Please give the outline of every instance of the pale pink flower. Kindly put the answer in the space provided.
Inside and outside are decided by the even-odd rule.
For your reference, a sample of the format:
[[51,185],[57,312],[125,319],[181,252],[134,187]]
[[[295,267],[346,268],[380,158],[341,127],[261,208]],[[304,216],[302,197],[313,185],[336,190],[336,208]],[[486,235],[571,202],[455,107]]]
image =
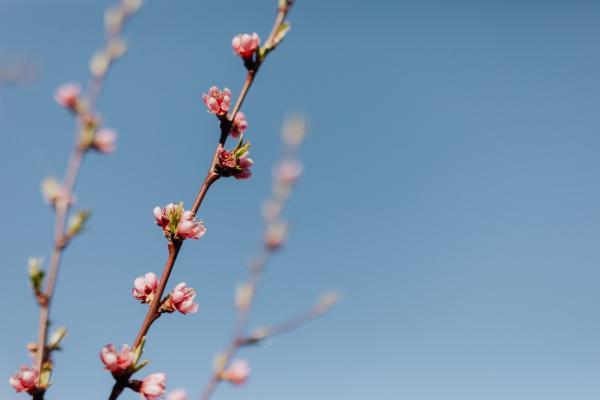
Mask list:
[[176,389],[169,393],[168,397],[167,395],[167,400],[186,400],[188,399],[186,390],[181,389]]
[[144,399],[149,400],[155,400],[160,398],[165,393],[166,387],[166,374],[162,373],[154,373],[144,378],[141,384],[140,389],[140,393]]
[[299,161],[289,159],[285,160],[278,164],[274,171],[274,175],[277,181],[286,185],[292,185],[295,183],[302,173],[303,167]]
[[151,303],[156,293],[159,284],[159,280],[154,272],[149,272],[144,275],[139,277],[134,280],[134,286],[132,292],[133,297],[145,303]]
[[153,214],[155,218],[157,225],[162,227],[164,231],[167,229],[170,221],[169,215],[172,214],[172,210],[178,206],[173,203],[169,203],[166,207],[162,208],[157,206],[153,210]]
[[41,191],[44,198],[47,203],[53,206],[55,206],[60,203],[66,203],[70,205],[75,204],[75,196],[69,194],[65,188],[53,177],[48,177],[42,182],[41,187]]
[[109,344],[102,348],[100,354],[101,360],[109,371],[115,374],[119,374],[128,370],[134,364],[134,354],[128,345],[123,344],[119,353],[113,344]]
[[266,230],[264,240],[266,247],[272,251],[276,250],[282,246],[285,242],[287,234],[288,229],[287,224],[281,221],[276,221],[269,224]]
[[256,32],[251,34],[239,34],[235,36],[232,40],[232,46],[235,54],[236,54],[243,58],[250,58],[255,53],[258,48],[260,44],[260,39]]
[[196,220],[192,212],[188,210],[188,211],[183,212],[182,216],[177,229],[177,236],[184,239],[189,238],[198,239],[205,234],[206,230],[202,222]]
[[187,284],[182,282],[177,285],[173,290],[170,297],[170,300],[174,308],[183,314],[189,314],[197,312],[199,307],[197,303],[194,300],[196,295],[196,291],[192,288],[187,286]]
[[243,112],[239,111],[236,115],[234,119],[232,129],[230,133],[233,138],[237,138],[238,137],[245,132],[248,127],[248,123]]
[[80,85],[73,83],[68,83],[60,86],[56,91],[54,97],[58,104],[64,107],[68,108],[75,109],[77,105],[81,91]]
[[39,373],[35,368],[26,366],[22,366],[18,372],[9,379],[10,384],[16,392],[26,392],[30,394],[34,393],[36,391],[39,377]]
[[103,153],[111,153],[115,150],[116,146],[116,141],[117,135],[115,131],[107,128],[103,128],[96,133],[94,137],[93,145],[95,149]]
[[247,361],[242,359],[238,359],[233,361],[229,367],[221,373],[221,378],[232,383],[236,385],[240,385],[246,382],[249,376],[251,371]]
[[252,174],[251,169],[250,169],[254,164],[253,160],[248,157],[250,153],[246,153],[238,159],[238,166],[240,170],[233,175],[236,179],[245,179],[249,178]]
[[174,236],[180,239],[186,239],[190,238],[194,239],[198,239],[204,235],[206,231],[206,229],[201,221],[197,221],[193,213],[190,210],[184,211],[182,203],[178,204],[170,203],[165,208],[155,207],[153,212],[156,222],[156,224],[162,228],[165,236],[169,237]]
[[222,92],[217,86],[212,86],[207,93],[203,93],[203,100],[208,108],[209,112],[213,113],[220,116],[226,114],[231,104],[231,91],[226,87]]

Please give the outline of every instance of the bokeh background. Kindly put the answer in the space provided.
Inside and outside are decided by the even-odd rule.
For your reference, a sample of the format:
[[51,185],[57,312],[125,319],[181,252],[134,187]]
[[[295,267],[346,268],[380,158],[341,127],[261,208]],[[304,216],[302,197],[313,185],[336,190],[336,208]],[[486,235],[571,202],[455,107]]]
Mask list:
[[[221,181],[212,188],[200,214],[209,231],[202,240],[185,245],[172,280],[185,281],[197,289],[202,312],[192,316],[170,315],[154,326],[145,355],[153,362],[143,372],[168,372],[170,388],[185,387],[195,399],[210,374],[212,357],[227,344],[233,320],[232,294],[260,240],[260,205],[270,186],[271,166],[279,151],[278,135],[284,116],[301,112],[310,119],[310,134],[302,153],[306,169],[287,214],[294,228],[287,249],[273,259],[253,318],[256,326],[277,322],[310,306],[324,290],[338,289],[345,299],[329,316],[244,354],[254,368],[250,382],[243,388],[221,387],[214,399],[233,399],[590,400],[600,397],[600,189],[600,5],[599,1],[317,1],[299,0],[291,16],[293,31],[265,65],[245,105],[256,168],[251,181]],[[56,325],[67,325],[70,332],[59,355],[50,399],[106,399],[112,380],[99,364],[98,351],[105,344],[131,342],[146,310],[129,295],[133,278],[147,271],[160,271],[165,258],[165,243],[150,214],[154,205],[183,200],[190,204],[208,164],[218,132],[199,95],[213,84],[239,90],[245,70],[229,48],[233,34],[256,31],[266,38],[274,16],[275,0],[173,1],[149,1],[125,32],[132,49],[114,68],[99,106],[107,124],[120,132],[117,153],[107,157],[92,155],[86,160],[77,194],[80,206],[94,208],[90,229],[66,253],[52,313]],[[27,256],[49,254],[53,213],[41,200],[38,183],[48,174],[62,174],[73,133],[73,119],[55,104],[51,93],[63,81],[86,81],[88,60],[102,41],[102,14],[109,1],[0,0],[0,57],[23,57],[38,65],[38,79],[23,87],[0,87],[1,289],[0,376],[7,379],[28,357],[23,346],[36,338],[37,311],[26,280]],[[1,384],[1,399],[25,398]],[[130,391],[122,399],[138,398]]]

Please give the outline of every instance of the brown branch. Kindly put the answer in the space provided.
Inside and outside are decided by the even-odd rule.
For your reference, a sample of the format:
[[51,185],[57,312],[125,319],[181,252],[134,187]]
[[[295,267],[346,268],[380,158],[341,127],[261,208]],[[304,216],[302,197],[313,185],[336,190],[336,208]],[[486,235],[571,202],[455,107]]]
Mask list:
[[162,274],[157,292],[152,301],[145,319],[143,322],[133,345],[134,350],[140,345],[142,340],[146,335],[153,322],[160,316],[159,309],[161,302],[162,295],[164,291],[183,242],[181,241],[169,241],[168,246],[168,253],[169,255],[164,270]]
[[[264,60],[258,60],[254,63],[253,68],[249,68],[247,73],[245,82],[243,86],[232,110],[226,117],[221,118],[220,129],[220,138],[214,153],[208,170],[193,203],[191,210],[194,216],[197,214],[208,191],[212,184],[218,180],[220,176],[215,171],[219,155],[225,144],[233,125],[233,122],[245,99]],[[148,333],[154,321],[160,316],[159,309],[161,300],[171,272],[175,263],[183,242],[169,243],[169,255],[161,278],[159,287],[150,305],[149,309],[136,337],[133,347],[134,349],[141,344],[142,340]],[[289,11],[289,6],[284,9],[279,9],[272,31],[266,43],[273,43],[275,36]],[[111,393],[110,400],[116,400],[126,386],[126,379],[121,382],[116,382]],[[129,379],[131,375],[126,378]]]

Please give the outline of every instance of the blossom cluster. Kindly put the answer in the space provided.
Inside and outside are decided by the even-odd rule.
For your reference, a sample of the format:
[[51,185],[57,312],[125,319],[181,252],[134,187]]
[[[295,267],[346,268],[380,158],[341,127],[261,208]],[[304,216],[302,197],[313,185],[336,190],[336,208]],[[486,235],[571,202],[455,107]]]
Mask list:
[[75,83],[67,83],[60,86],[56,91],[54,97],[57,103],[63,107],[79,115],[83,123],[82,125],[83,129],[81,136],[81,141],[80,146],[85,150],[90,148],[102,153],[112,153],[116,148],[116,141],[117,135],[114,130],[107,128],[99,128],[99,118],[90,114],[87,110],[85,102],[82,97],[81,86]]
[[[161,312],[171,312],[178,311],[183,314],[189,314],[197,312],[199,307],[195,301],[196,293],[195,289],[189,287],[183,282],[176,285],[172,291],[162,302],[160,309]],[[156,296],[159,284],[159,280],[154,272],[150,272],[142,276],[135,279],[132,294],[135,299],[139,300],[143,303],[151,303]]]
[[157,225],[162,228],[165,236],[170,239],[177,239],[181,240],[190,238],[193,239],[198,239],[205,234],[206,229],[201,221],[197,221],[193,212],[189,210],[184,210],[183,203],[176,204],[171,203],[164,207],[155,207],[153,212]]

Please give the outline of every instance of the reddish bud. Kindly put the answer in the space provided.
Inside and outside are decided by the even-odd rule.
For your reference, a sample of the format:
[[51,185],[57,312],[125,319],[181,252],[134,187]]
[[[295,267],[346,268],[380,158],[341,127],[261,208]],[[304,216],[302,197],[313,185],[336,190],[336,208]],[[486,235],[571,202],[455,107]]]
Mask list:
[[54,97],[57,103],[66,108],[75,109],[79,101],[79,97],[81,92],[81,88],[80,85],[72,83],[68,83],[60,86],[56,91]]
[[38,383],[39,376],[39,372],[35,368],[26,366],[22,366],[18,372],[9,379],[10,384],[16,392],[26,392],[32,394],[36,391]]
[[253,56],[253,55],[259,47],[260,43],[260,39],[256,32],[251,34],[239,34],[234,37],[232,41],[232,46],[235,54],[243,58],[249,58]]

